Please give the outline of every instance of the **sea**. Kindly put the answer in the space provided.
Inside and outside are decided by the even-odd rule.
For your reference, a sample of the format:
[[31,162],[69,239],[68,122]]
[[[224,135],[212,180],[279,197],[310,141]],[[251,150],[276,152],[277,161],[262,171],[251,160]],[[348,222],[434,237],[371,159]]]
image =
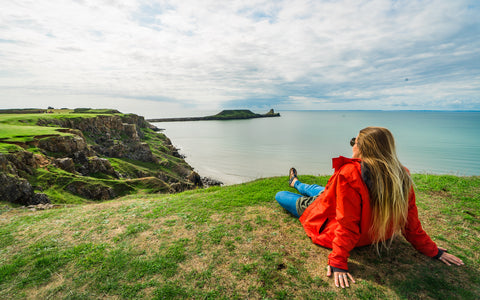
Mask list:
[[480,112],[424,111],[280,111],[281,117],[241,120],[217,121],[167,122],[152,123],[162,129],[182,155],[186,156],[186,160],[201,176],[213,178],[222,182],[226,185],[236,184],[267,177],[288,175],[289,168],[295,167],[299,174],[322,175],[333,175],[331,159],[338,156],[352,157],[352,151],[349,141],[363,128],[370,126],[379,126],[388,128],[394,134],[399,160],[413,173],[438,174],[448,174],[460,176],[480,176]]

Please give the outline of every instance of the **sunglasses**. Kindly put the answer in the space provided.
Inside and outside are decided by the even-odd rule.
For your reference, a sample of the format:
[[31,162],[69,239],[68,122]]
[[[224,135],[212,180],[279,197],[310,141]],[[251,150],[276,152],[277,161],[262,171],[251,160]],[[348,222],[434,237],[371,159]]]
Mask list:
[[356,138],[355,137],[350,140],[350,145],[353,147],[356,143]]

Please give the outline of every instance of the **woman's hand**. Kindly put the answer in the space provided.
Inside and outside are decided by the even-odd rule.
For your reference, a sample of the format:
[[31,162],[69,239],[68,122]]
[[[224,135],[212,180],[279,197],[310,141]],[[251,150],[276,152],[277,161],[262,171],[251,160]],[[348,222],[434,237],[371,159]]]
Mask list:
[[452,264],[458,265],[459,266],[464,265],[463,261],[459,258],[451,254],[447,253],[447,249],[446,249],[439,247],[438,248],[445,252],[444,253],[438,259],[443,262],[449,266]]
[[[333,272],[334,275],[335,285],[337,287],[341,286],[342,288],[349,287],[349,283],[348,278],[354,283],[355,283],[355,281],[353,277],[350,273],[346,272]],[[329,278],[332,274],[332,270],[330,266],[327,266],[327,275]]]

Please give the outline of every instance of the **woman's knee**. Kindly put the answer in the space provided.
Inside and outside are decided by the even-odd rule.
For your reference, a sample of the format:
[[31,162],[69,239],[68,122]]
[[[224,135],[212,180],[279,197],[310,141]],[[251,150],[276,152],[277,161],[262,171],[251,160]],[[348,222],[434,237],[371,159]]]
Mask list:
[[275,196],[276,201],[280,203],[283,203],[281,202],[285,201],[286,197],[288,194],[288,192],[284,191],[279,191],[281,192],[277,192],[277,194]]

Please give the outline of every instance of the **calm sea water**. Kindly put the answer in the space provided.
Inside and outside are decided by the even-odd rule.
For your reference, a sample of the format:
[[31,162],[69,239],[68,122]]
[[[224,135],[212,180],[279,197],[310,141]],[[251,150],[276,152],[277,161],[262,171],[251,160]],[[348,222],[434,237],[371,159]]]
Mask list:
[[341,155],[351,157],[350,139],[358,134],[359,129],[369,126],[378,126],[387,127],[393,133],[396,140],[398,155],[402,163],[415,173],[449,174],[460,175],[480,175],[480,112],[384,111],[281,111],[281,117],[249,120],[156,123],[180,150],[186,157],[187,162],[202,176],[212,177],[228,184],[240,183],[258,178],[283,175],[287,175],[290,167],[295,166],[300,174],[327,175],[332,174],[331,158]]

